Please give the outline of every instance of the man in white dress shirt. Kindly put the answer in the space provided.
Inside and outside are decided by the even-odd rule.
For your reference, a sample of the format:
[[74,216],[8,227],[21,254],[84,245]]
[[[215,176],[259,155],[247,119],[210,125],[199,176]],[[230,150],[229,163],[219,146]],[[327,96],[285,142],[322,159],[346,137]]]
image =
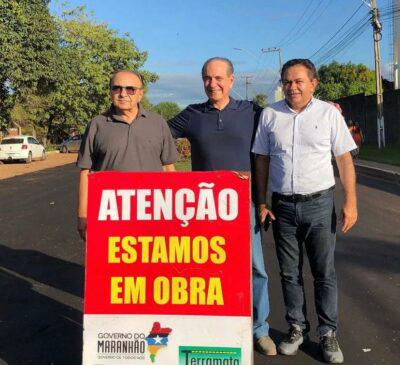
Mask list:
[[[337,324],[337,287],[334,263],[334,252],[336,237],[336,216],[334,204],[334,188],[335,182],[333,168],[331,161],[331,151],[335,157],[344,191],[344,201],[341,214],[342,230],[345,234],[357,221],[357,209],[355,183],[355,172],[350,151],[356,147],[341,114],[334,106],[312,97],[317,84],[317,72],[312,62],[306,59],[294,59],[286,63],[282,68],[281,77],[285,99],[266,108],[262,112],[252,151],[256,154],[256,176],[258,209],[261,221],[272,221],[286,311],[286,319],[290,327],[288,334],[277,349],[283,354],[294,355],[302,343],[308,338],[309,324],[307,317],[302,272],[304,245],[309,260],[314,282],[315,305],[318,318],[318,331],[323,359],[329,363],[340,363],[344,361],[336,336]],[[272,208],[266,204],[267,185],[272,194]]]

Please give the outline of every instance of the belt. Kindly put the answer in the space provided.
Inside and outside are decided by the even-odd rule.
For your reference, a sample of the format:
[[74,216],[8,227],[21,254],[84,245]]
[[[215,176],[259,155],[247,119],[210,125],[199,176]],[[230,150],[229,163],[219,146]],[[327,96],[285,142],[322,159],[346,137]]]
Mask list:
[[330,188],[323,190],[311,194],[301,195],[303,194],[298,194],[286,195],[274,192],[272,195],[272,198],[287,202],[291,202],[293,203],[310,201],[317,198],[321,197],[324,194],[334,189],[336,187],[334,186],[330,187]]

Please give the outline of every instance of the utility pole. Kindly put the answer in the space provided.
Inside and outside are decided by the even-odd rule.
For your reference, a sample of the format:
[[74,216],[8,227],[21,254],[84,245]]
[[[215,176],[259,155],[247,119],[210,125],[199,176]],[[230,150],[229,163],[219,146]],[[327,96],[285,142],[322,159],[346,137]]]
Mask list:
[[[279,75],[281,74],[282,68],[282,61],[281,52],[281,48],[275,47],[271,47],[267,48],[263,48],[260,50],[264,53],[274,52],[278,52],[279,60]],[[278,89],[280,89],[280,93],[282,98],[284,98],[283,91],[281,87],[279,85]]]
[[377,107],[377,130],[378,148],[385,148],[385,132],[384,127],[383,104],[383,93],[381,73],[379,40],[380,41],[382,37],[381,30],[382,32],[382,26],[379,20],[379,9],[378,11],[376,0],[370,0],[371,16],[372,14],[371,22],[373,29],[374,49],[375,67],[376,85]]
[[399,89],[399,41],[397,34],[394,36],[393,47],[393,74],[394,88],[395,90]]
[[393,33],[393,76],[394,88],[395,90],[399,89],[399,41],[400,27],[400,23],[396,16],[397,10],[400,5],[400,0],[392,0],[392,9],[393,17],[392,21]]
[[248,85],[252,84],[251,83],[250,79],[254,77],[251,75],[245,75],[241,77],[244,78],[245,78],[245,86],[246,95],[245,97],[247,101],[248,99]]
[[263,48],[261,49],[262,53],[274,52],[278,52],[279,60],[279,73],[281,72],[282,68],[281,48],[273,47],[269,47],[271,48]]

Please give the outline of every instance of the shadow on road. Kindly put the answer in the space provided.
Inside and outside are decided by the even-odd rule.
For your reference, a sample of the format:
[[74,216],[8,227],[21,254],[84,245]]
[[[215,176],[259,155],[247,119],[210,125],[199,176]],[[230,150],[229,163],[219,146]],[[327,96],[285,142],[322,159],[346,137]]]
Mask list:
[[373,240],[365,237],[359,237],[347,235],[341,235],[339,239],[341,245],[337,249],[335,254],[337,263],[342,266],[346,266],[354,270],[354,265],[379,273],[384,273],[388,275],[393,274],[400,274],[400,242],[380,241]]
[[[356,165],[357,180],[357,184],[363,185],[367,187],[377,189],[389,193],[400,196],[400,185],[393,180],[385,179],[378,177],[374,174],[369,174],[364,171],[360,171]],[[339,175],[338,170],[335,162],[334,164],[333,162],[334,174],[338,179]]]
[[0,242],[0,266],[41,283],[61,290],[79,297],[83,299],[84,293],[84,267],[78,264],[66,261],[58,258],[52,257],[38,251],[22,249],[12,249],[4,245]]
[[0,268],[0,309],[0,359],[9,365],[68,365],[81,363],[82,339],[82,313],[37,292],[28,281],[17,277],[5,271]]
[[[301,347],[301,351],[310,357],[317,361],[321,361],[322,359],[320,351],[318,345],[318,343],[312,340],[305,342]],[[271,337],[273,338],[276,344],[279,344],[284,338],[286,334],[280,331],[273,328],[270,328],[269,332]]]
[[396,182],[391,182],[377,178],[366,175],[361,174],[357,174],[357,183],[365,186],[383,191],[399,196],[400,196],[400,185],[395,183]]
[[[341,243],[335,254],[337,271],[339,276],[338,281],[340,291],[346,294],[352,301],[353,305],[364,318],[368,318],[371,327],[380,327],[386,338],[385,343],[386,348],[391,349],[400,356],[399,348],[395,351],[396,346],[393,337],[398,337],[398,329],[400,325],[400,313],[396,304],[400,295],[399,281],[400,277],[400,242],[377,241],[361,237],[342,236],[340,239]],[[348,320],[352,320],[348,313]]]
[[84,246],[79,240],[75,231],[76,191],[70,187],[76,184],[76,168],[71,164],[0,181],[0,233],[0,363],[11,365],[74,365],[81,364],[82,344],[82,314],[81,309],[84,287]]

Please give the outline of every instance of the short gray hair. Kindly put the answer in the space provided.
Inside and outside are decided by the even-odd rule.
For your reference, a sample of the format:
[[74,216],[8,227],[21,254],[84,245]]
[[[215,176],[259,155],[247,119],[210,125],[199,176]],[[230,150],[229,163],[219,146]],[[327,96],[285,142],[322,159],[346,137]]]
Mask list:
[[227,72],[228,76],[232,75],[234,72],[234,68],[232,63],[229,59],[222,57],[212,57],[205,62],[202,68],[202,77],[206,76],[205,75],[205,72],[208,65],[210,63],[214,61],[220,61],[224,62],[227,66]]

